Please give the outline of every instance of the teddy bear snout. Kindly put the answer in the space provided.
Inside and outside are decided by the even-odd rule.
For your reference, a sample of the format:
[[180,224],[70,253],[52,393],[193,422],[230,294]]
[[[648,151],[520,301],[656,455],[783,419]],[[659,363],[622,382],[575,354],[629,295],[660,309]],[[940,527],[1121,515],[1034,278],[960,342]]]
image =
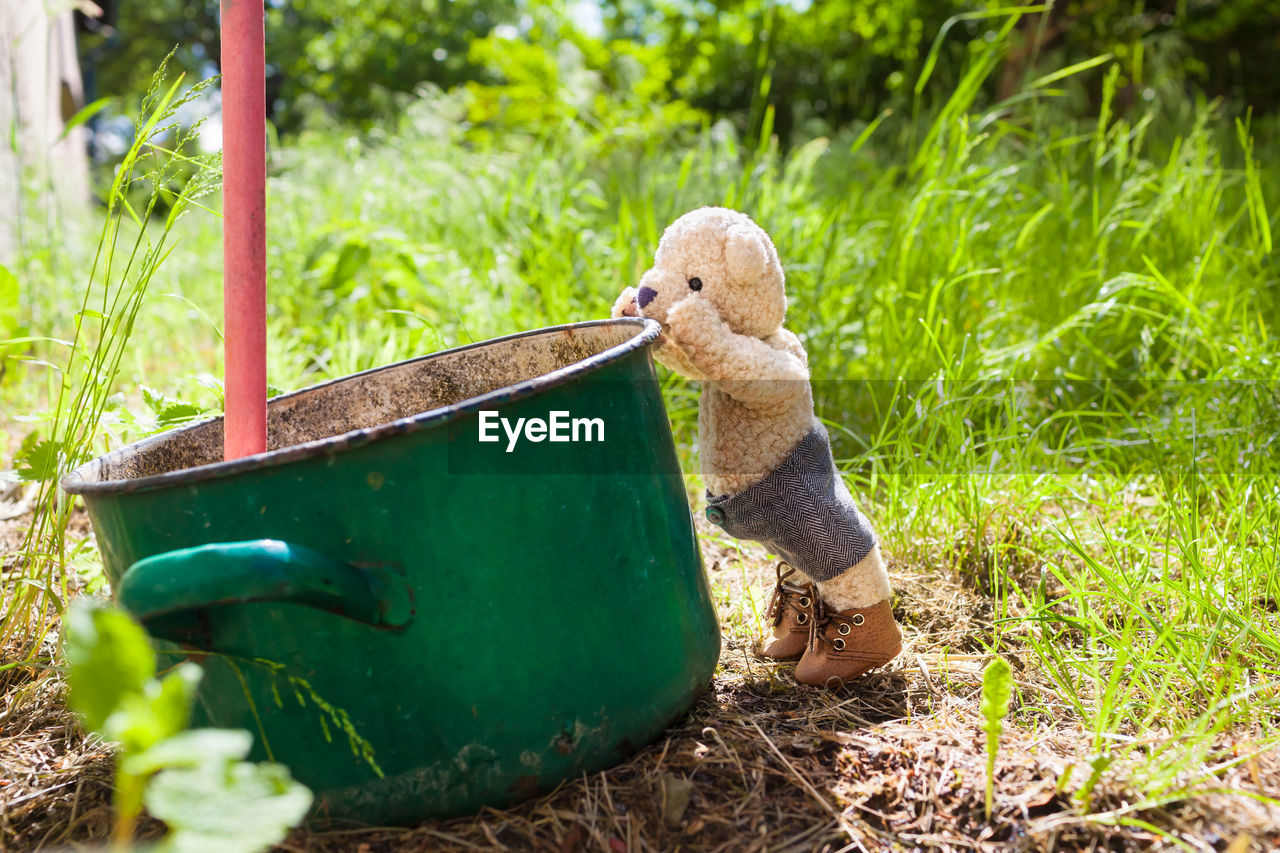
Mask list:
[[641,286],[637,293],[637,302],[640,308],[644,308],[648,305],[657,297],[658,293],[655,289],[645,286]]

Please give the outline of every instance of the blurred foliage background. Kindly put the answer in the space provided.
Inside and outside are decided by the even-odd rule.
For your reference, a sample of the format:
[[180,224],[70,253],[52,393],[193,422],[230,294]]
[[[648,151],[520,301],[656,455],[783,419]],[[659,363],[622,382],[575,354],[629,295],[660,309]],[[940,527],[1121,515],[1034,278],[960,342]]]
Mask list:
[[[1279,133],[1280,64],[1280,0],[1181,0],[1156,7],[1139,0],[1075,0],[1026,6],[944,0],[267,0],[268,103],[272,122],[270,267],[273,320],[280,324],[272,380],[288,388],[458,342],[605,314],[618,290],[643,272],[665,223],[698,204],[719,203],[747,210],[773,234],[788,266],[792,322],[814,341],[839,341],[844,349],[812,357],[816,375],[842,379],[932,375],[1052,377],[1159,376],[1169,380],[1269,375],[1279,294],[1272,250],[1275,141]],[[92,87],[118,98],[114,122],[140,101],[153,69],[176,44],[175,62],[195,80],[218,73],[217,0],[109,0],[80,42]],[[175,289],[195,310],[186,341],[206,341],[197,369],[217,375],[220,343],[208,328],[220,311],[217,221],[210,221],[168,265]],[[819,392],[829,409],[871,428],[888,402],[843,385]],[[157,360],[140,351],[133,372],[146,376]],[[51,241],[44,256],[65,256]]]
[[[735,123],[747,136],[757,135],[772,104],[771,127],[784,146],[910,105],[921,96],[946,96],[978,42],[991,39],[1002,3],[941,0],[471,0],[267,0],[270,117],[281,134],[291,134],[323,119],[367,128],[395,117],[423,86],[469,91],[468,120],[535,126],[544,118],[612,109],[639,109],[686,108]],[[1280,88],[1280,0],[1064,0],[1021,19],[1000,69],[984,83],[987,98],[1006,99],[1040,74],[1109,53],[1123,69],[1115,104],[1120,110],[1170,89],[1229,99],[1258,113],[1276,108]],[[101,17],[81,19],[83,59],[91,91],[121,96],[122,104],[137,103],[160,59],[178,44],[177,62],[196,79],[218,72],[217,0],[106,0]],[[941,32],[929,93],[912,90]],[[1095,109],[1101,93],[1095,87],[1076,93],[1082,113]]]

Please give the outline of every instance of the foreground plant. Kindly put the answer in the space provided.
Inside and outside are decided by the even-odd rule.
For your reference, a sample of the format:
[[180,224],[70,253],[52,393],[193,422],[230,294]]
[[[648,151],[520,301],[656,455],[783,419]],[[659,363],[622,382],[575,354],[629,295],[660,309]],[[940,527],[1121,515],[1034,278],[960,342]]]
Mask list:
[[990,820],[993,808],[995,767],[1004,717],[1008,714],[1012,685],[1012,673],[1009,665],[1002,657],[996,656],[984,671],[980,710],[983,716],[983,724],[986,735],[986,777],[985,804],[986,818]]
[[69,703],[90,730],[119,745],[112,844],[116,849],[129,849],[142,807],[171,828],[158,851],[218,851],[222,853],[253,853],[274,845],[304,816],[312,801],[310,790],[294,781],[283,764],[244,762],[253,742],[250,734],[241,730],[202,729],[186,731],[194,696],[203,672],[198,665],[184,662],[157,679],[155,658],[142,628],[123,612],[81,598],[69,610],[65,620],[64,645],[68,665]]
[[[24,539],[13,593],[0,616],[0,638],[18,637],[29,650],[37,647],[47,631],[51,612],[60,611],[68,596],[65,581],[67,564],[66,529],[73,503],[57,489],[60,477],[92,456],[100,425],[148,287],[162,262],[172,253],[171,233],[182,214],[218,185],[217,157],[200,158],[185,154],[200,125],[178,126],[178,109],[199,96],[215,81],[202,81],[183,93],[181,76],[166,87],[166,61],[156,73],[142,107],[131,147],[126,153],[106,194],[107,212],[80,303],[63,366],[55,368],[58,383],[50,395],[54,403],[46,436],[26,442],[16,461],[20,478],[39,483],[33,519]],[[17,339],[8,344],[28,344],[38,339]]]

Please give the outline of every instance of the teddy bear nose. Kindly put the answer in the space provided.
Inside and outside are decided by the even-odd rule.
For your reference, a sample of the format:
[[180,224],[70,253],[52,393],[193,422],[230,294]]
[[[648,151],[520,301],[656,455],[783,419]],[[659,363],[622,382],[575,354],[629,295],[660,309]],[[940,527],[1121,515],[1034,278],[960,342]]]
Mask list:
[[658,294],[656,290],[646,286],[641,286],[637,293],[637,302],[640,308],[644,308],[656,298]]

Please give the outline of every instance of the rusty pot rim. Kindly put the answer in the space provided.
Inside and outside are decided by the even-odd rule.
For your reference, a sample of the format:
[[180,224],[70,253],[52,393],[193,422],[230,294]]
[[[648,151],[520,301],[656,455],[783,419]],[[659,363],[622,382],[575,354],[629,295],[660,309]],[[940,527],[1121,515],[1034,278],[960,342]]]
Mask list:
[[61,478],[60,487],[70,495],[92,495],[149,491],[228,477],[331,454],[448,423],[490,405],[523,399],[569,382],[653,344],[658,338],[662,327],[652,319],[623,317],[565,324],[506,335],[384,365],[329,380],[270,398],[269,403],[308,393],[324,387],[410,364],[524,338],[605,326],[634,326],[637,332],[626,341],[554,371],[445,406],[381,424],[228,461],[222,461],[143,477],[114,480],[87,479],[85,471],[107,457],[127,455],[171,439],[174,435],[224,419],[220,415],[141,439],[81,465]]

